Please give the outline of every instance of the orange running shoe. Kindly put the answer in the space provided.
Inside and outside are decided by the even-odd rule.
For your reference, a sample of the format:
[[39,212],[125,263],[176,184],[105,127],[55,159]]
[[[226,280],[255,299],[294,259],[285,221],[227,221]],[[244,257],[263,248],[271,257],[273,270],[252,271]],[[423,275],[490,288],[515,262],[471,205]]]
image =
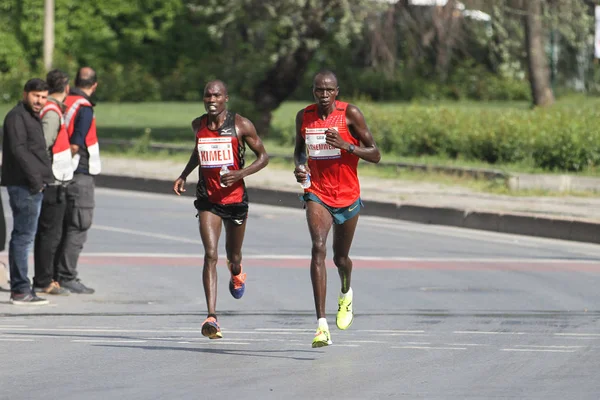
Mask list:
[[218,323],[215,317],[208,317],[203,323],[201,328],[201,332],[203,336],[207,337],[210,339],[218,339],[222,338],[222,334]]
[[[232,296],[236,299],[240,299],[243,295],[245,291],[245,287],[246,273],[243,273],[241,265],[240,266],[240,273],[237,275],[231,275],[231,279],[229,283],[229,290]],[[231,264],[227,261],[228,268],[231,274]]]

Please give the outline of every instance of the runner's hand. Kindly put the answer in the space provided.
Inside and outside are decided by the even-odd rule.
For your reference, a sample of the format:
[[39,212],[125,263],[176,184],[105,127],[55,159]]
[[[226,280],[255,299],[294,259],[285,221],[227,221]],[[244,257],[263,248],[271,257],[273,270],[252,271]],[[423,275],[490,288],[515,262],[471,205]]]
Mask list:
[[325,131],[326,139],[326,143],[336,148],[338,148],[343,149],[346,143],[341,137],[337,129],[333,128],[329,128]]
[[174,182],[173,190],[177,195],[181,195],[182,193],[186,191],[185,186],[185,179],[184,179],[180,177]]
[[221,176],[220,175],[220,179],[221,183],[227,187],[231,186],[235,182],[240,180],[244,178],[242,170],[230,170],[229,172]]
[[304,165],[305,170],[300,169],[298,165],[294,170],[294,174],[297,182],[302,183],[305,181],[310,173],[310,169],[308,165]]

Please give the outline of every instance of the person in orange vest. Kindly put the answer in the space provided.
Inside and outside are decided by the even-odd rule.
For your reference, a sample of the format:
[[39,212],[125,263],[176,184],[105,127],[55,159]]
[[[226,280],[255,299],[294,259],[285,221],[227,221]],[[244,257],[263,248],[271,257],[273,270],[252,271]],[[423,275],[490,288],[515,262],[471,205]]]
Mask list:
[[[174,182],[173,191],[178,195],[185,191],[185,181],[194,168],[199,167],[199,178],[196,188],[196,199],[194,203],[197,213],[201,238],[204,249],[203,284],[208,311],[207,317],[201,327],[202,335],[211,339],[220,339],[222,335],[216,312],[218,243],[222,228],[224,225],[228,268],[230,273],[229,287],[230,295],[239,300],[245,292],[246,273],[242,271],[242,249],[248,213],[248,197],[244,178],[261,170],[268,164],[268,155],[253,123],[248,119],[227,109],[228,93],[226,85],[220,80],[207,82],[204,89],[203,100],[206,113],[192,121],[192,129],[196,136],[195,145],[189,160],[181,174]],[[249,165],[245,166],[245,152],[246,144],[257,158]]]
[[55,265],[55,257],[62,237],[63,223],[67,205],[65,193],[66,184],[73,178],[72,158],[68,134],[64,121],[63,113],[65,109],[63,102],[69,92],[69,76],[63,71],[56,69],[49,72],[46,77],[49,88],[48,102],[40,112],[48,155],[52,164],[52,169],[55,181],[47,186],[45,190],[34,245],[34,267],[35,273],[33,281],[34,290],[39,293],[54,295],[69,295],[69,290],[60,286]]
[[325,263],[327,237],[333,225],[333,261],[337,268],[341,283],[336,320],[337,327],[342,330],[349,328],[353,321],[353,295],[351,287],[352,262],[349,253],[362,205],[357,169],[359,159],[378,164],[381,156],[361,111],[354,105],[337,100],[339,89],[336,75],[330,71],[323,71],[316,74],[313,80],[313,95],[315,103],[299,111],[296,117],[296,141],[294,155],[296,167],[294,171],[296,179],[303,186],[307,221],[312,243],[310,271],[318,325],[311,347],[322,347],[332,343],[326,318],[325,307],[327,283],[327,273]]
[[87,234],[92,224],[95,201],[95,185],[94,176],[100,173],[101,167],[95,117],[93,108],[95,104],[91,98],[98,86],[96,73],[91,67],[81,67],[76,75],[75,84],[64,101],[66,108],[64,120],[70,143],[74,173],[73,178],[66,187],[67,208],[61,242],[56,258],[56,274],[60,286],[67,289],[72,293],[83,294],[91,294],[96,291],[82,283],[78,276],[77,265],[80,254],[87,239]]

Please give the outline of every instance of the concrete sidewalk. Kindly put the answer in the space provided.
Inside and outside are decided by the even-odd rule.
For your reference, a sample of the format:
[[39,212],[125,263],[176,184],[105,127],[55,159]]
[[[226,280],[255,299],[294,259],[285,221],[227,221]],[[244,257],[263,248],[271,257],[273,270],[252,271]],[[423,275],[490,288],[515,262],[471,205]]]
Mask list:
[[[588,242],[600,243],[600,197],[576,197],[572,196],[524,197],[484,194],[461,187],[393,179],[382,179],[364,176],[361,180],[361,195],[366,206],[362,214],[394,218],[422,223],[445,225],[509,233]],[[97,186],[172,194],[172,184],[184,167],[184,163],[171,161],[126,159],[104,156],[103,161],[103,173],[97,177]],[[245,179],[251,202],[283,206],[302,207],[298,196],[302,190],[295,181],[291,170],[284,170],[269,166],[266,169]],[[192,196],[197,178],[197,169],[189,177],[187,195]]]

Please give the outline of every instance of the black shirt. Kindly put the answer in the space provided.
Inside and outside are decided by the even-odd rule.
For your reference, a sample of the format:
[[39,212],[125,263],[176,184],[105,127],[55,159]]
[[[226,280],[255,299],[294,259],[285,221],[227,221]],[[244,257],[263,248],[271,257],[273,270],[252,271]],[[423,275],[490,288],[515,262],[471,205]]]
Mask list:
[[42,124],[38,114],[34,112],[21,101],[6,115],[3,126],[2,165],[0,185],[5,186],[27,186],[32,194],[38,192],[47,184],[54,181],[50,160],[46,151],[46,147]]

